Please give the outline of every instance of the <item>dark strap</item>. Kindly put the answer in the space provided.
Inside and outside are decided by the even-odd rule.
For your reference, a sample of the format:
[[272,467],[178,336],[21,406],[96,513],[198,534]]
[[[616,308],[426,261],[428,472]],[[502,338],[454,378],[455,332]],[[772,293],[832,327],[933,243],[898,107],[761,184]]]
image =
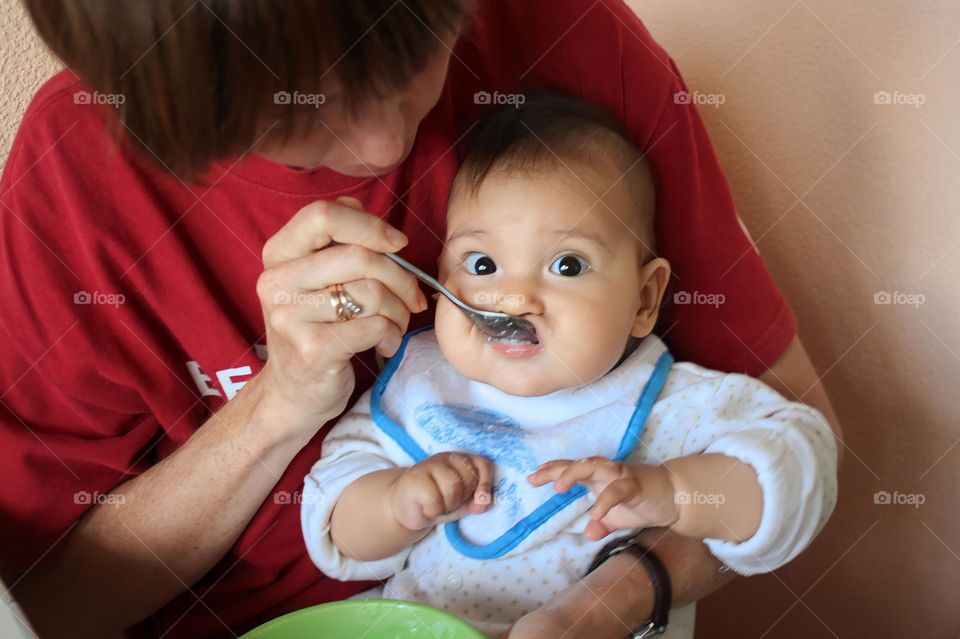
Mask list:
[[630,639],[644,639],[661,635],[666,631],[669,618],[669,613],[672,603],[672,592],[669,574],[663,564],[654,552],[636,541],[634,537],[626,537],[613,540],[601,549],[588,570],[588,574],[593,571],[608,559],[618,554],[626,552],[637,558],[647,571],[654,591],[654,599],[651,616],[648,622],[636,630],[630,635]]

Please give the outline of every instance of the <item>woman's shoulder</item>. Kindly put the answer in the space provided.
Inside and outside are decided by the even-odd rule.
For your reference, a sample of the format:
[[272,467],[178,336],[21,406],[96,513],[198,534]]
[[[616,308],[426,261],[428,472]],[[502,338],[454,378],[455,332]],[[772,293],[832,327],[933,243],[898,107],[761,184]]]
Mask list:
[[122,140],[128,133],[114,111],[123,99],[92,91],[71,72],[66,70],[53,76],[36,93],[21,122],[0,180],[0,227],[7,230],[8,245],[16,243],[12,250],[18,259],[25,259],[24,252],[38,253],[34,244],[45,245],[48,258],[55,256],[77,275],[86,267],[91,255],[105,256],[97,247],[121,235],[127,236],[169,226],[160,202],[185,189],[171,177],[162,177],[161,172],[134,158],[132,152]]
[[88,155],[109,140],[107,129],[103,125],[105,110],[122,98],[109,98],[88,89],[70,70],[63,70],[46,81],[36,93],[27,108],[19,126],[4,172],[4,181],[24,179],[28,171],[41,159],[64,157],[73,154]]

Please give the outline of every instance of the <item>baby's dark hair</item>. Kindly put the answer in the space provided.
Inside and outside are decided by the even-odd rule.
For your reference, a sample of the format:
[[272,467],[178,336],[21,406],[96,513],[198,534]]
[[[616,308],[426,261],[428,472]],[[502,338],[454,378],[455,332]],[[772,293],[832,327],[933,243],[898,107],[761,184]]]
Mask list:
[[522,104],[499,107],[482,122],[468,145],[463,163],[454,183],[451,198],[463,192],[475,197],[488,177],[500,174],[529,173],[557,170],[571,173],[571,179],[577,180],[582,173],[599,179],[605,186],[596,193],[598,199],[618,182],[624,180],[635,208],[625,216],[618,214],[626,225],[632,228],[644,246],[652,253],[654,245],[653,225],[655,190],[652,174],[643,154],[630,140],[625,128],[615,116],[600,108],[581,99],[555,93],[527,94]]

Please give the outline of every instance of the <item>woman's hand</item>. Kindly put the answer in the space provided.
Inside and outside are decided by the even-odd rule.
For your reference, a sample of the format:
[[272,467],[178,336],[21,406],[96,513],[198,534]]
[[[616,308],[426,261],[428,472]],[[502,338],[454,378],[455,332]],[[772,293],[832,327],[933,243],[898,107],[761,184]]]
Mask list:
[[[407,236],[380,219],[363,211],[357,199],[342,197],[335,202],[317,201],[303,208],[266,243],[263,250],[264,271],[256,283],[265,321],[269,362],[251,383],[257,385],[263,407],[275,423],[284,425],[286,436],[301,436],[304,443],[328,420],[342,413],[356,383],[350,361],[353,355],[374,347],[383,357],[394,354],[408,325],[410,313],[426,310],[427,302],[415,278],[383,255],[406,246]],[[331,288],[339,283],[363,311],[348,321],[338,321],[335,306],[331,302]]]
[[589,521],[583,533],[587,539],[598,540],[617,530],[672,526],[679,517],[677,493],[669,470],[663,466],[619,463],[602,457],[591,457],[581,460],[555,460],[540,465],[528,478],[531,484],[538,487],[553,481],[556,492],[564,494],[576,483],[584,484],[597,498],[589,512]]

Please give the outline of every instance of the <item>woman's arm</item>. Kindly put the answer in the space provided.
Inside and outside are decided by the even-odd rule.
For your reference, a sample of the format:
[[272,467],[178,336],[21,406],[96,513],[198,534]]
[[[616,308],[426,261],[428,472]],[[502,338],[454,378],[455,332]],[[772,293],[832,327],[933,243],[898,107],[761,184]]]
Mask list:
[[[510,631],[509,639],[555,639],[560,636],[570,639],[620,639],[644,624],[651,616],[654,593],[647,571],[634,556],[624,553],[612,557],[593,572],[557,595],[543,607],[522,618]],[[722,569],[722,564],[712,556],[702,542],[681,536],[664,529],[647,529],[637,535],[639,543],[655,551],[670,575],[673,592],[673,607],[681,607],[705,597],[730,581],[736,574]]]
[[91,507],[63,542],[64,546],[55,561],[29,572],[12,592],[41,637],[100,637],[112,635],[152,614],[207,573],[229,550],[305,440],[277,437],[276,421],[260,402],[261,386],[254,377],[235,398],[203,425],[180,449],[139,476],[117,487],[112,493],[124,498]]
[[[407,238],[380,219],[362,211],[356,201],[342,198],[337,202],[316,202],[302,209],[267,242],[263,250],[264,270],[257,287],[266,327],[269,363],[234,398],[201,427],[174,454],[112,491],[124,499],[91,507],[67,535],[55,559],[28,572],[12,591],[42,637],[109,637],[155,612],[208,572],[233,545],[295,455],[325,423],[343,412],[355,384],[351,360],[354,354],[374,347],[385,357],[395,353],[412,312],[424,310],[427,303],[414,278],[381,254],[404,246]],[[349,281],[351,295],[363,310],[355,319],[339,323],[332,305],[313,302],[329,294],[330,285]]]

